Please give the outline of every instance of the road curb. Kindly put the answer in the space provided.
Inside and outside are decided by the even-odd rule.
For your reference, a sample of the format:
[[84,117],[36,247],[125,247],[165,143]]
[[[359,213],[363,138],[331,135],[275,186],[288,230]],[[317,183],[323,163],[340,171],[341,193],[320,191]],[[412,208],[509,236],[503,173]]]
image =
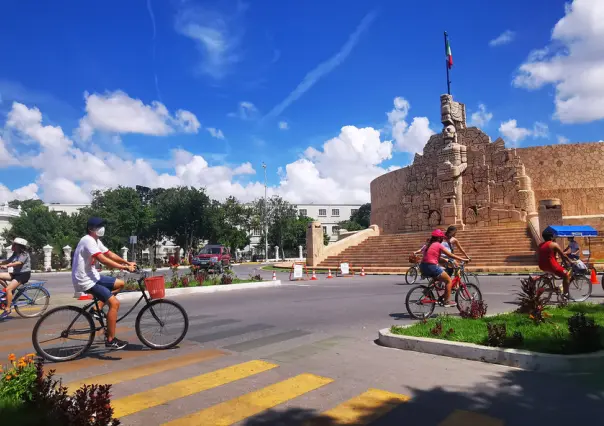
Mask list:
[[[176,296],[191,294],[206,293],[212,293],[232,291],[275,287],[283,285],[280,280],[274,281],[253,282],[238,284],[203,286],[185,288],[165,289],[165,297]],[[119,293],[117,296],[120,301],[137,300],[141,295],[140,291],[134,291],[128,292]]]
[[547,354],[523,350],[498,348],[466,343],[427,338],[397,335],[390,332],[389,328],[379,330],[378,342],[384,346],[392,348],[450,357],[503,365],[527,370],[545,372],[600,372],[604,366],[604,350],[588,354],[570,355]]

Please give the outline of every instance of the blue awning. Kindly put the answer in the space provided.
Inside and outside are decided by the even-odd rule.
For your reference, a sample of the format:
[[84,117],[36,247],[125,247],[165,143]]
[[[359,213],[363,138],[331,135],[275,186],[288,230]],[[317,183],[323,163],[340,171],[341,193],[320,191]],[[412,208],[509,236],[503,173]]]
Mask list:
[[590,226],[572,226],[552,225],[545,229],[552,231],[556,237],[589,237],[598,235],[598,231],[594,228]]

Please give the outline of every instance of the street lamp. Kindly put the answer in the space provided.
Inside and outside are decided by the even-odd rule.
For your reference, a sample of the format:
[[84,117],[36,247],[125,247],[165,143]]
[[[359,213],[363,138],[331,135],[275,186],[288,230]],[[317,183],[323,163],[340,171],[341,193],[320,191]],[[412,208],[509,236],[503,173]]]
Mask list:
[[267,214],[268,210],[267,197],[267,167],[265,163],[263,161],[262,166],[264,170],[265,186],[265,196],[264,217],[265,239],[265,262],[268,262],[268,224],[267,219],[268,221]]

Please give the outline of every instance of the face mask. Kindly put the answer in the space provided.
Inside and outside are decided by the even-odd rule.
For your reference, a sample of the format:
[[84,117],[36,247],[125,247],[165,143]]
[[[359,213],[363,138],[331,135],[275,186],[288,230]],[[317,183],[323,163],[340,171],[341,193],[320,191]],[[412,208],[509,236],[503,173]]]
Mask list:
[[102,227],[100,228],[96,231],[96,235],[99,237],[103,237],[105,233],[105,227]]

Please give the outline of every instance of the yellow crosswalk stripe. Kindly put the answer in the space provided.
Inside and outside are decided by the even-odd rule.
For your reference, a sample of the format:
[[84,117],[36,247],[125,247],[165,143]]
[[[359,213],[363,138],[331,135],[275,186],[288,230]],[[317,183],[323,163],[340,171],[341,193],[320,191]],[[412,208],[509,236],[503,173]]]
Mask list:
[[171,426],[209,425],[216,426],[222,426],[231,425],[251,416],[262,412],[294,398],[333,382],[332,379],[309,374],[302,374],[297,376],[219,404],[165,424]]
[[117,418],[122,417],[184,397],[207,390],[276,368],[278,365],[263,361],[255,360],[228,367],[187,379],[152,389],[113,401],[114,415]]
[[110,384],[114,385],[128,381],[137,379],[162,372],[171,370],[220,357],[228,353],[215,349],[198,351],[180,356],[172,357],[167,360],[163,360],[152,362],[128,369],[86,378],[82,380],[73,382],[67,385],[68,391],[71,393],[85,384]]
[[338,425],[367,425],[390,411],[411,398],[407,395],[399,394],[377,389],[369,389],[369,390],[339,405],[304,423],[305,426]]
[[482,414],[474,412],[462,410],[456,410],[437,426],[465,426],[469,425],[476,426],[504,426],[504,421]]

